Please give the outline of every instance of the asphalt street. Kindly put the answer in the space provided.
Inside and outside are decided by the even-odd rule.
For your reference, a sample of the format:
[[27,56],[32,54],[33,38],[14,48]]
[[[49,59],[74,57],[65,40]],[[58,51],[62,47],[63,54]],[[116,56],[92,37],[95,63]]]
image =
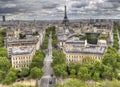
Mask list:
[[40,87],[55,87],[55,78],[51,75],[53,75],[53,70],[51,66],[52,60],[52,33],[50,33],[49,38],[48,48],[46,52],[46,56],[44,60],[44,75],[41,79],[41,81],[40,84],[41,82]]

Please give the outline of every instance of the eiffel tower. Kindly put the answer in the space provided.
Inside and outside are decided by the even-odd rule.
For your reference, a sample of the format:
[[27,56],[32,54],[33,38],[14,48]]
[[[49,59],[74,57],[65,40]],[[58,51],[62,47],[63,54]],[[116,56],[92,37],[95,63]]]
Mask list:
[[64,26],[68,26],[69,22],[67,15],[66,5],[65,4],[65,9],[64,18],[62,23],[66,25]]

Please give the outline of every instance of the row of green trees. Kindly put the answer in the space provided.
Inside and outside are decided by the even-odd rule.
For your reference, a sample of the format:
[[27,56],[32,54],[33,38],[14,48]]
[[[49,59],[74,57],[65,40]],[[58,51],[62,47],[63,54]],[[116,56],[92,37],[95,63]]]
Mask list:
[[[30,74],[29,72],[29,78],[34,79],[40,79],[43,75],[44,74],[43,71],[44,62],[45,54],[41,49],[41,51],[39,50],[38,49],[33,57],[32,62],[30,65],[29,70]],[[43,50],[47,49],[48,45],[48,41],[50,33],[50,28],[49,26],[46,30],[45,38],[43,43],[41,47]],[[37,35],[38,35],[38,33],[34,34]]]
[[32,70],[30,71],[30,70],[26,68],[22,68],[22,70],[20,71],[16,70],[12,68],[11,69],[11,65],[9,61],[7,53],[7,49],[3,47],[4,45],[4,39],[3,39],[6,35],[6,30],[4,29],[2,30],[0,30],[0,83],[7,84],[11,84],[17,80],[18,78],[28,76],[30,73],[31,72],[32,74]]
[[0,30],[0,57],[6,57],[7,58],[8,57],[7,52],[7,50],[8,49],[4,48],[4,38],[6,35],[6,30],[4,29],[2,30]]
[[65,54],[61,51],[54,50],[53,53],[53,62],[52,66],[54,70],[55,75],[58,77],[68,78],[68,77],[81,79],[82,80],[84,81],[89,80],[93,80],[97,81],[106,79],[111,80],[114,78],[116,79],[120,79],[120,77],[118,73],[119,73],[120,67],[120,54],[117,53],[116,49],[112,48],[113,47],[108,47],[108,49],[105,54],[102,60],[100,61],[89,62],[89,61],[86,63],[69,63],[67,66],[66,61],[66,59]]
[[43,70],[42,70],[44,58],[45,56],[44,52],[42,51],[37,50],[34,56],[33,57],[32,63],[31,63],[29,68],[23,68],[19,71],[20,70],[16,70],[13,68],[9,68],[11,67],[8,59],[4,57],[0,57],[0,82],[4,83],[2,84],[7,84],[8,85],[14,83],[18,78],[22,78],[27,77],[29,79],[38,79],[42,77],[43,75]]
[[5,57],[0,57],[0,81],[1,83],[4,79],[4,78],[7,74],[9,72],[10,66],[9,60]]
[[51,27],[52,35],[52,46],[55,48],[57,48],[57,39],[56,30],[55,26],[53,26]]
[[55,26],[50,26],[52,27],[48,27],[46,30],[45,38],[42,46],[40,47],[44,50],[47,49],[48,45],[48,41],[50,33],[51,31],[52,33],[52,45],[55,49],[57,46],[57,37],[55,32],[56,32],[55,28],[56,30]]
[[28,77],[30,79],[38,79],[42,77],[43,75],[43,68],[42,70],[44,63],[43,65],[45,54],[43,51],[37,50],[36,51],[36,52],[34,56],[33,57],[32,62],[29,67],[29,69],[27,68],[22,68],[22,69],[20,72],[19,70],[18,77],[22,78],[20,77]]
[[52,31],[53,27],[49,27],[46,29],[46,33],[45,36],[44,41],[41,47],[43,50],[47,49],[48,45],[49,36],[51,31]]
[[113,41],[113,46],[117,51],[119,48],[119,43],[118,40],[119,42],[117,30],[118,29],[118,25],[119,24],[115,23],[114,24],[113,36],[114,42]]
[[66,65],[66,55],[60,50],[53,50],[53,60],[52,65],[55,75],[55,76],[60,77],[66,77],[67,75],[66,68],[67,70]]
[[[6,84],[8,85],[13,83],[18,79],[26,77],[30,79],[36,79],[40,78],[43,74],[43,70],[42,70],[44,58],[45,57],[45,53],[43,51],[37,50],[34,56],[33,57],[32,62],[29,67],[30,68],[23,68],[20,70],[16,70],[13,68],[11,68],[11,65],[8,58],[7,53],[7,49],[3,47],[4,42],[2,40],[0,43],[0,83]],[[0,33],[0,38],[6,37],[5,36],[5,30],[1,30]]]
[[[10,64],[9,59],[8,61],[7,49],[3,47],[4,45],[4,38],[6,35],[6,30],[4,29],[2,30],[0,30],[0,84],[1,82],[5,83],[9,80],[11,80],[11,82],[15,80],[14,79],[17,77],[14,78],[14,74],[16,73],[12,72],[12,70],[10,70],[11,65]],[[10,76],[11,76],[11,78],[6,78]],[[12,76],[13,76],[13,77],[12,78]]]
[[6,30],[4,29],[2,30],[0,30],[0,47],[3,47],[4,45],[4,38],[6,35]]
[[45,53],[43,51],[37,50],[34,56],[33,55],[32,63],[30,65],[30,69],[31,73],[30,74],[30,78],[37,79],[41,78],[43,75],[43,69],[42,69],[44,65],[43,62],[44,64]]
[[[36,50],[35,54],[32,59],[32,63],[30,64],[29,69],[25,68],[24,68],[20,71],[18,75],[20,76],[18,77],[28,77],[28,79],[38,79],[42,77],[43,75],[43,69],[42,69],[44,64],[42,63],[44,63],[45,53],[43,51],[37,50]],[[41,47],[42,49],[46,49],[47,48],[49,35],[50,33],[49,29],[50,28],[46,29],[46,32],[45,39]],[[38,35],[38,32],[35,33],[33,35],[37,36],[35,35]]]

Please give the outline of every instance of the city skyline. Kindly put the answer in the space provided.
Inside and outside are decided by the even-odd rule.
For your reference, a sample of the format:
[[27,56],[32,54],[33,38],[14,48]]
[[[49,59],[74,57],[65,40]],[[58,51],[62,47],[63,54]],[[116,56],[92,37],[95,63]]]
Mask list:
[[8,20],[31,20],[35,19],[40,20],[62,20],[64,16],[64,8],[65,4],[67,6],[67,10],[68,18],[71,19],[85,19],[96,18],[107,19],[105,18],[112,19],[119,19],[120,17],[120,1],[118,0],[79,0],[58,0],[60,1],[54,0],[20,0],[0,0],[0,15],[6,15]]

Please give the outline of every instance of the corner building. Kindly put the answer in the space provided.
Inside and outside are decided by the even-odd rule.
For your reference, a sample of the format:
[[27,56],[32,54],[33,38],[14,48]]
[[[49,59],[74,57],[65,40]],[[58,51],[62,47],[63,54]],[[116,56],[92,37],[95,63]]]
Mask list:
[[32,62],[32,58],[35,53],[35,48],[22,47],[20,48],[11,48],[11,61],[12,67],[19,70],[24,67],[25,68],[29,68],[30,63]]

